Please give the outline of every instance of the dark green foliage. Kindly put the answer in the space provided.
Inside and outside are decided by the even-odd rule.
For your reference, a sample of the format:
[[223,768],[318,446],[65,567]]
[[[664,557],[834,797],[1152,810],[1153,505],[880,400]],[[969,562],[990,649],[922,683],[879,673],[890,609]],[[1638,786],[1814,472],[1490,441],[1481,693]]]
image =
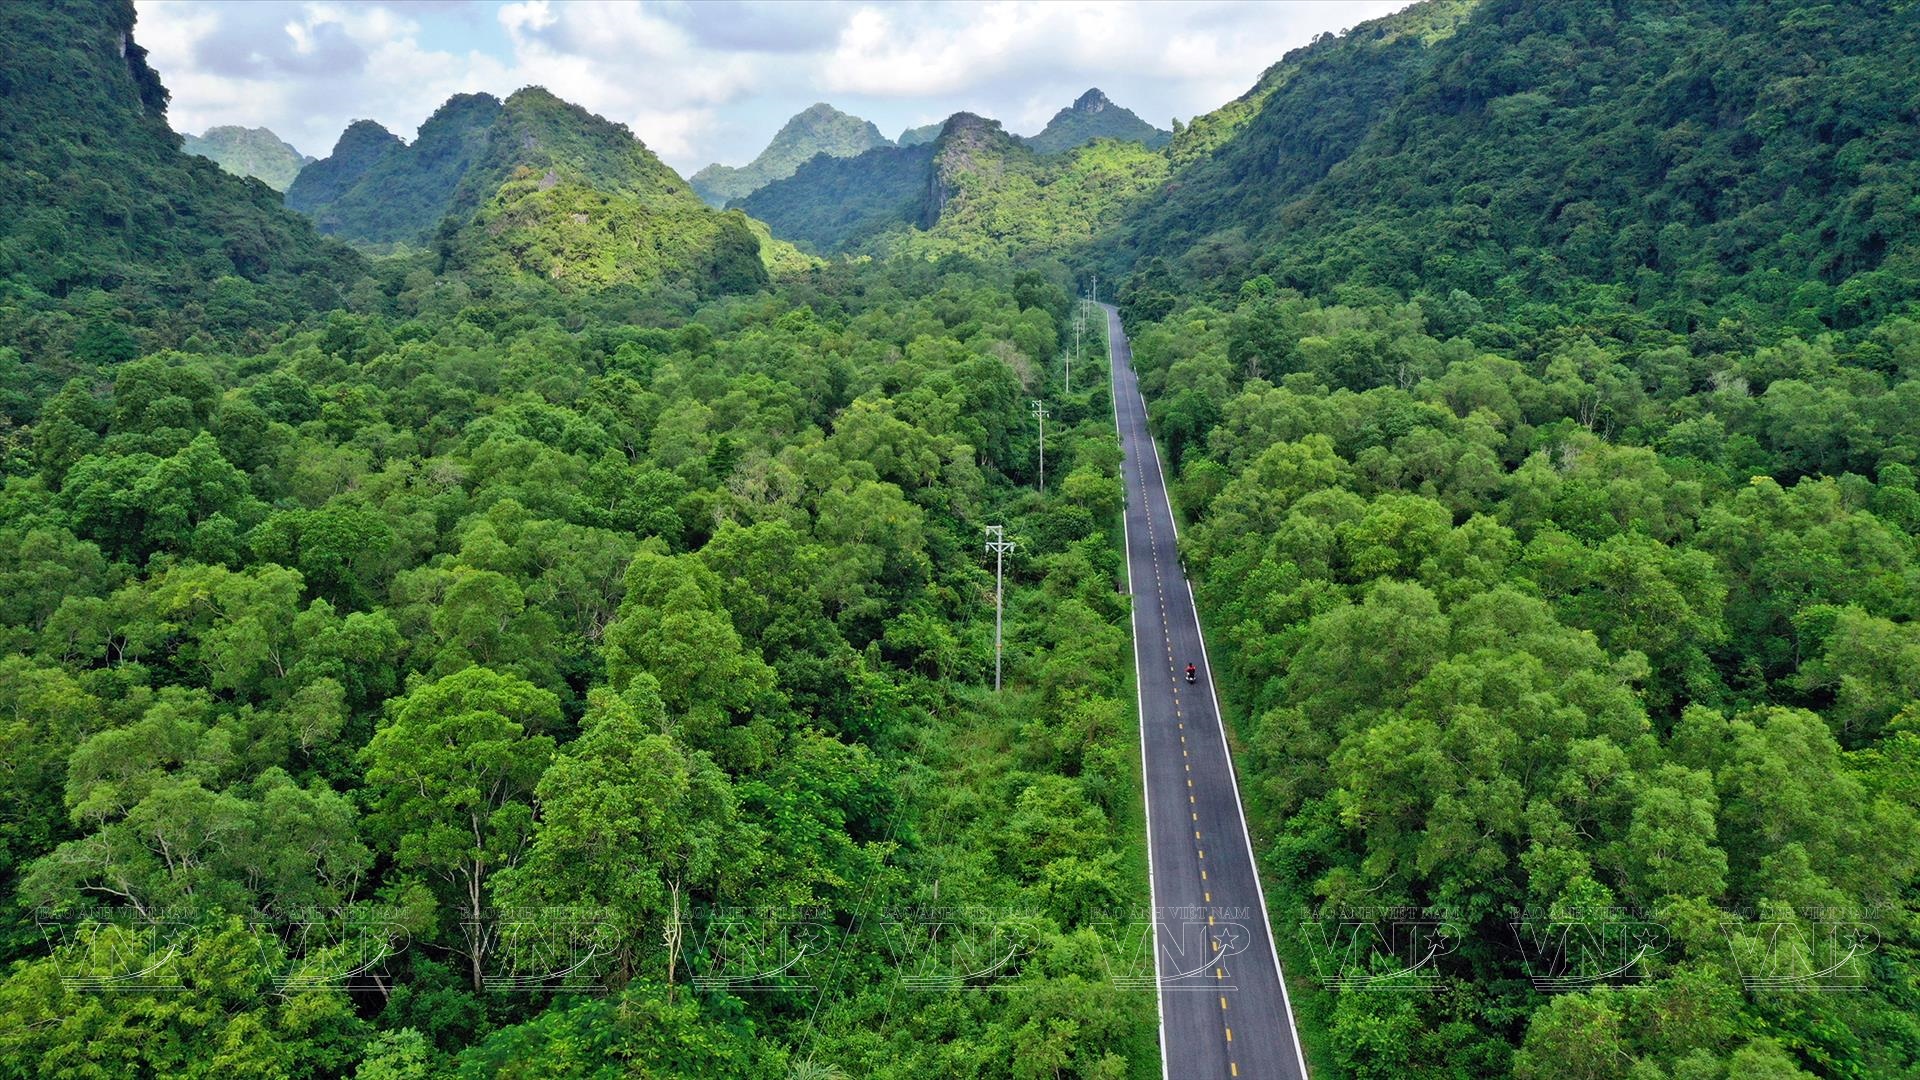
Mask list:
[[1176,255],[1181,279],[1223,293],[1262,270],[1279,285],[1321,292],[1352,283],[1441,296],[1456,288],[1495,305],[1498,320],[1542,324],[1556,318],[1552,305],[1633,305],[1680,333],[1718,333],[1722,321],[1848,328],[1879,319],[1910,298],[1919,238],[1906,207],[1920,191],[1912,125],[1903,105],[1914,77],[1903,59],[1920,46],[1920,27],[1905,9],[1867,2],[1812,5],[1784,0],[1695,6],[1484,3],[1453,19],[1463,5],[1424,5],[1311,47],[1278,68],[1255,116],[1186,167],[1166,204],[1146,207],[1123,233],[1128,254]]
[[0,342],[19,350],[37,397],[43,397],[72,375],[87,375],[136,349],[181,344],[193,338],[236,340],[332,303],[361,271],[360,261],[345,249],[325,243],[265,185],[230,175],[204,158],[185,154],[166,122],[167,93],[133,39],[134,6],[118,0],[72,0],[60,3],[0,5],[0,239]]
[[216,126],[199,135],[183,134],[183,151],[205,157],[235,176],[258,178],[275,190],[285,192],[303,167],[315,160],[304,155],[266,128],[247,128],[235,126]]
[[310,214],[333,203],[351,191],[374,166],[390,158],[398,158],[404,155],[405,145],[399,138],[373,120],[356,120],[347,127],[328,156],[305,167],[286,191],[286,206]]
[[463,94],[452,97],[421,125],[415,142],[403,145],[370,121],[360,121],[347,129],[333,155],[310,169],[328,168],[313,186],[288,191],[288,205],[310,215],[321,232],[373,244],[424,243],[452,207],[455,192],[478,157],[484,154],[503,104],[489,94]]
[[784,179],[817,155],[839,158],[852,158],[872,149],[892,145],[871,122],[843,113],[826,104],[817,102],[788,120],[765,149],[748,165],[736,168],[718,164],[709,165],[693,175],[689,182],[696,193],[711,206],[724,207],[732,200],[744,198],[774,180]]
[[1028,146],[1041,154],[1057,154],[1102,139],[1139,142],[1149,149],[1158,149],[1171,139],[1171,133],[1155,128],[1129,110],[1116,105],[1096,88],[1089,90],[1069,106],[1057,112],[1041,132],[1021,140]]
[[857,249],[873,237],[917,219],[926,193],[929,171],[937,148],[931,140],[917,145],[873,149],[852,158],[818,157],[799,166],[790,179],[765,184],[739,202],[740,208],[755,218],[767,222],[776,235],[822,253]]
[[1294,51],[1268,71],[1248,94],[1212,114],[1196,118],[1166,151],[1177,167],[1161,197],[1141,201],[1105,243],[1125,255],[1112,261],[1116,273],[1147,257],[1178,254],[1190,277],[1212,279],[1238,275],[1278,231],[1281,212],[1353,152],[1399,99],[1414,70],[1427,59],[1433,41],[1443,39],[1473,6],[1473,0],[1435,0]]

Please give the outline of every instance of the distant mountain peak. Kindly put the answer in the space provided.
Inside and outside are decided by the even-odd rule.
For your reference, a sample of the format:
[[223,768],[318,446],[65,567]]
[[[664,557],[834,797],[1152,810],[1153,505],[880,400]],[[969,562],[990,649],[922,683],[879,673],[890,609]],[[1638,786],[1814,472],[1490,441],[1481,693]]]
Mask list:
[[1072,103],[1071,108],[1074,112],[1088,113],[1099,113],[1112,105],[1111,100],[1098,88],[1091,88]]
[[833,157],[852,157],[874,148],[894,145],[872,123],[822,102],[816,102],[787,120],[760,154],[750,164],[736,168],[716,163],[703,168],[688,180],[698,195],[711,205],[720,206],[733,199],[743,198],[768,183],[789,177],[803,164],[820,153]]
[[341,135],[334,148],[334,154],[339,153],[343,149],[350,149],[401,141],[398,137],[378,122],[370,119],[359,119],[351,122]]
[[267,128],[220,125],[208,129],[200,135],[183,134],[183,150],[213,161],[226,171],[234,175],[259,179],[278,191],[285,192],[303,167],[313,161]]
[[1129,110],[1113,102],[1099,88],[1090,88],[1069,106],[1058,111],[1042,131],[1022,141],[1042,154],[1059,154],[1102,138],[1139,142],[1154,150],[1171,140],[1172,133],[1156,128]]
[[941,134],[945,136],[971,130],[998,131],[1003,127],[999,121],[973,113],[964,111],[955,113],[946,120],[942,126]]

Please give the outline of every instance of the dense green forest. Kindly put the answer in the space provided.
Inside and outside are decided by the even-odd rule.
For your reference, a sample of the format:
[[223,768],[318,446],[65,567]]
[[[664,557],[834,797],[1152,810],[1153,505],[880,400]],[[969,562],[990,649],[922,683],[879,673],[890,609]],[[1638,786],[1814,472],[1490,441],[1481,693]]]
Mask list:
[[[1914,304],[1914,18],[1906,8],[1864,4],[1489,4],[1425,6],[1302,51],[1268,74],[1259,107],[1244,111],[1112,240],[1112,264],[1142,256],[1124,290],[1142,377],[1190,525],[1183,542],[1241,734],[1278,924],[1299,926],[1288,969],[1327,989],[1298,997],[1322,1073],[1358,1077],[1896,1077],[1920,1072],[1916,859],[1920,859],[1920,714],[1913,671],[1920,532],[1920,312]],[[1396,919],[1438,929],[1450,946],[1418,975],[1371,935]]]
[[[1115,282],[1174,494],[1306,1051],[1316,1077],[1719,1080],[1920,1076],[1920,72],[1920,8],[1862,0],[1432,0],[1281,57],[1246,94],[1152,146],[1110,137],[1047,154],[968,113],[849,158],[821,155],[718,212],[626,130],[537,88],[450,100],[410,144],[363,120],[279,195],[183,151],[125,0],[0,5],[0,1076],[1150,1077],[1159,1073],[1139,767],[1112,407],[1093,347],[1067,395],[1059,366],[1086,278]],[[1007,576],[1007,690],[993,685],[993,523],[1020,543]],[[1051,402],[1044,495],[1027,401]]]
[[[507,174],[499,189],[460,188],[481,228],[451,234],[443,251],[369,263],[338,255],[355,278],[258,339],[191,338],[170,346],[127,324],[125,356],[64,355],[80,376],[44,396],[15,380],[26,425],[4,456],[0,551],[4,781],[0,820],[0,1075],[477,1075],[1153,1075],[1153,999],[1115,986],[1112,969],[1144,959],[1142,829],[1117,543],[1117,457],[1105,395],[1051,393],[1070,295],[1066,278],[960,261],[807,269],[772,288],[752,243],[734,280],[575,283],[532,272],[511,238],[552,199],[571,215],[673,184],[692,206],[666,242],[697,245],[702,222],[727,222],[571,107],[536,92],[505,102],[513,155],[480,155],[468,175]],[[979,552],[984,523],[1003,523],[1024,546],[1008,570],[1008,691],[991,694],[992,577]],[[130,5],[6,8],[10,21],[38,20],[109,43],[133,23]],[[321,251],[310,230],[242,184],[182,155],[172,167]],[[1052,495],[1034,494],[1028,394],[1053,395]],[[43,199],[84,222],[85,191]],[[1018,994],[952,993],[969,985],[1018,987]],[[1012,962],[977,964],[1010,940]]]

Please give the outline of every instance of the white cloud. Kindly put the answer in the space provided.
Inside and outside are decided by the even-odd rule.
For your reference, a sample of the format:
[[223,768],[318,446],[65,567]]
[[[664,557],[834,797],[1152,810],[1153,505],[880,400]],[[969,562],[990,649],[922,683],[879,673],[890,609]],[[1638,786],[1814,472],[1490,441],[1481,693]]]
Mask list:
[[761,0],[626,3],[524,0],[421,4],[277,0],[237,5],[210,0],[138,0],[138,35],[173,94],[171,121],[184,132],[227,123],[269,127],[309,154],[325,155],[347,122],[370,117],[409,139],[421,121],[453,93],[485,90],[502,96],[533,83],[623,124],[685,174],[714,159],[740,164],[755,154],[787,116],[820,99],[874,120],[888,136],[963,109],[999,118],[1013,131],[1030,132],[1092,85],[1157,124],[1209,110],[1245,90],[1265,67],[1313,37],[1402,7],[1405,1],[1112,3],[994,0],[988,3],[768,3]]

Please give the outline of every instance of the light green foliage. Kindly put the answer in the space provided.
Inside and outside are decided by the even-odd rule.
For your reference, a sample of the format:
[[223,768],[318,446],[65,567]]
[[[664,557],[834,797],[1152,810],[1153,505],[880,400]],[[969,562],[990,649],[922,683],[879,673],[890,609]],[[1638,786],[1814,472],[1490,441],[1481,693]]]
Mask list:
[[431,684],[419,686],[395,703],[391,721],[380,729],[363,752],[369,783],[377,793],[370,808],[369,829],[402,869],[419,871],[433,881],[447,901],[452,916],[468,924],[467,956],[473,989],[480,989],[489,936],[476,928],[488,914],[490,878],[496,871],[512,867],[523,855],[532,831],[531,793],[553,754],[553,739],[544,733],[561,720],[555,698],[523,681],[495,674],[484,667],[469,667]]

